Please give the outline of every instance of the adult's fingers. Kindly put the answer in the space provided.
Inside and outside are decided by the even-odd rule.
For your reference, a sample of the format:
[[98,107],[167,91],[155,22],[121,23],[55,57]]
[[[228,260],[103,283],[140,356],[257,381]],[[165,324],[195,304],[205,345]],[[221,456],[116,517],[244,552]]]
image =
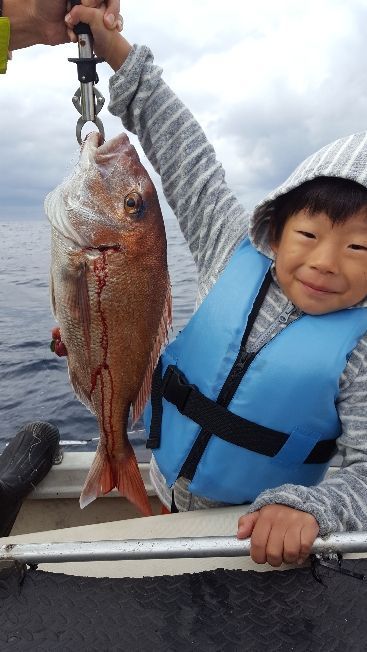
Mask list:
[[76,43],[77,43],[78,39],[76,34],[75,34],[74,30],[67,28],[67,33],[69,38],[71,42]]

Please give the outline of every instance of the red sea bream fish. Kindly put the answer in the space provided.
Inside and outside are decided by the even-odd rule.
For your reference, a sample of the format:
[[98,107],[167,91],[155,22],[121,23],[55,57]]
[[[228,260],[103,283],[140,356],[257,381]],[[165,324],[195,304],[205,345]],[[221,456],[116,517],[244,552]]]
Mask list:
[[[96,498],[116,488],[145,514],[150,514],[151,510],[134,452],[127,435],[127,422],[131,407],[134,421],[139,417],[149,394],[152,373],[162,346],[166,341],[171,319],[171,297],[166,255],[166,240],[163,219],[155,188],[125,133],[101,145],[99,133],[91,133],[83,145],[78,165],[69,178],[46,197],[45,207],[52,229],[51,298],[54,315],[59,325],[61,341],[55,342],[67,355],[69,378],[77,397],[96,415],[101,433],[95,457],[81,493],[80,504],[82,508]],[[59,335],[57,328],[53,335],[58,341]]]

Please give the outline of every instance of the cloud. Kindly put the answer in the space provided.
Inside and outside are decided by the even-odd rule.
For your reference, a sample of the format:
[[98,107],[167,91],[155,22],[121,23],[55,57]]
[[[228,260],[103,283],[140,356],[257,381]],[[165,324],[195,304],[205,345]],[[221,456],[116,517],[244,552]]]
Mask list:
[[[147,43],[153,50],[158,64],[163,66],[165,78],[191,109],[205,130],[226,170],[228,182],[246,206],[250,207],[287,176],[304,157],[335,138],[365,128],[367,111],[367,90],[364,53],[366,13],[365,1],[311,0],[306,4],[298,0],[260,0],[256,3],[228,0],[224,3],[188,0],[183,6],[164,0],[134,2],[127,0],[123,6],[127,38],[132,42]],[[78,149],[75,137],[75,126],[78,116],[70,100],[78,85],[75,66],[66,59],[77,54],[75,45],[50,48],[40,46],[15,53],[7,75],[1,77],[0,86],[3,100],[0,104],[1,144],[0,171],[0,220],[43,217],[43,197],[65,177],[77,159]],[[101,114],[108,138],[121,131],[121,123],[104,109]],[[108,100],[108,80],[110,71],[106,63],[99,66],[100,82],[98,86]],[[152,174],[161,197],[162,192],[157,175]]]

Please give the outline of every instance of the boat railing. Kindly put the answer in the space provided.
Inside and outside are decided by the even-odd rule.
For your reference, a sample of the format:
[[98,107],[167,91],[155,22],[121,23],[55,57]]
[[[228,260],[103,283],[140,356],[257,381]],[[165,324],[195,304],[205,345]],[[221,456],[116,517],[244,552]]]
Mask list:
[[[0,562],[17,562],[30,564],[76,562],[159,559],[215,557],[238,557],[250,555],[250,539],[240,540],[233,536],[223,536],[215,537],[202,537],[141,539],[86,541],[42,543],[6,544],[0,546]],[[347,532],[345,533],[336,533],[324,538],[317,538],[312,547],[312,553],[325,556],[340,555],[347,553],[367,553],[367,532]]]

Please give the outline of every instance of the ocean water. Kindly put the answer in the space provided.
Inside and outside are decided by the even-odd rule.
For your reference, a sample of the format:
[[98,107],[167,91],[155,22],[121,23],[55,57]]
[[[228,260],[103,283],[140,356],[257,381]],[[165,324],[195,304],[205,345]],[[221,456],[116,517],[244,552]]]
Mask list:
[[[1,251],[0,268],[0,451],[25,423],[37,420],[46,420],[58,425],[64,450],[95,450],[98,439],[98,429],[95,417],[75,397],[68,379],[66,360],[52,354],[49,347],[51,329],[55,324],[50,308],[49,293],[50,227],[46,221],[9,222],[0,224]],[[166,228],[168,247],[168,258],[173,294],[173,336],[184,326],[193,311],[197,285],[195,265],[175,219],[166,219]],[[146,461],[151,454],[145,449],[145,435],[142,423],[137,423],[129,435],[140,461]]]

